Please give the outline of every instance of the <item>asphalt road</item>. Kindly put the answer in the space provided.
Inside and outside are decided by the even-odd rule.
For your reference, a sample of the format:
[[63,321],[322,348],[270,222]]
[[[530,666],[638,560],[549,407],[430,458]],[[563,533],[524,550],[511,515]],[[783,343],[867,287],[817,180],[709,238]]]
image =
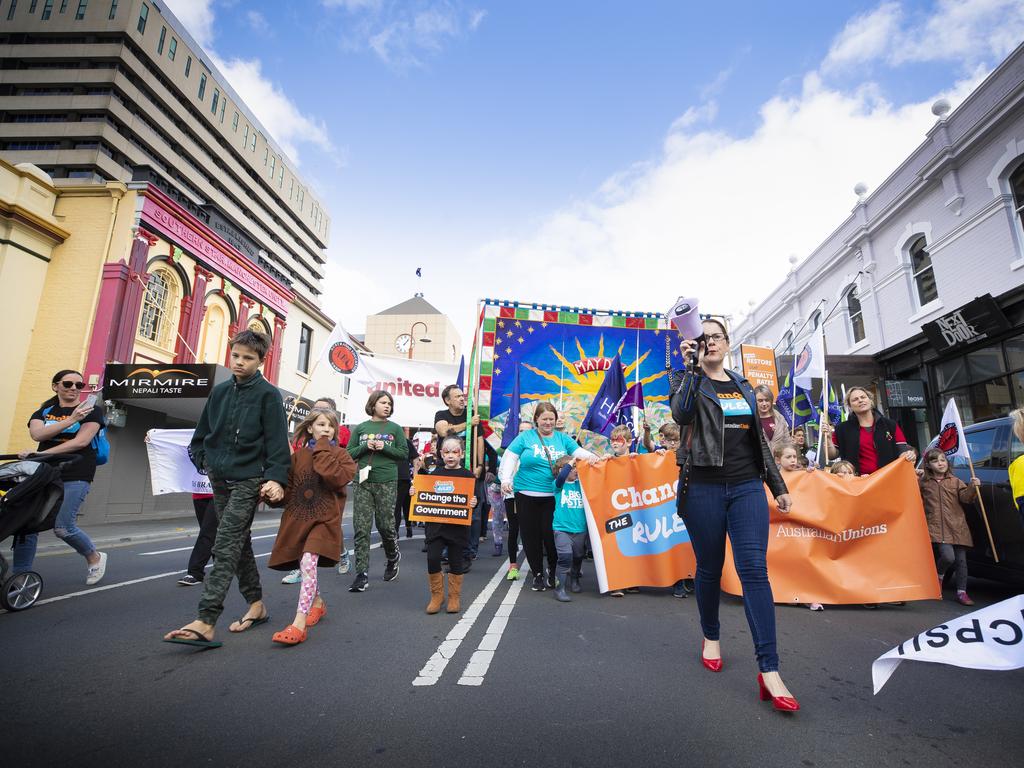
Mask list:
[[[23,613],[0,615],[0,754],[4,765],[212,766],[352,765],[361,766],[809,766],[965,766],[1010,764],[1023,753],[1024,672],[987,673],[929,664],[904,663],[878,697],[871,694],[870,664],[880,654],[923,629],[968,611],[949,601],[919,602],[899,608],[830,608],[821,614],[783,605],[777,610],[783,676],[804,708],[794,716],[780,714],[757,700],[753,652],[740,601],[726,597],[722,611],[725,670],[717,675],[704,671],[698,660],[700,635],[695,602],[657,589],[619,599],[598,596],[592,570],[585,569],[584,590],[570,605],[501,578],[506,560],[491,557],[488,541],[465,582],[463,614],[427,616],[425,561],[420,539],[404,540],[399,579],[383,583],[383,554],[372,551],[370,588],[361,595],[346,592],[352,577],[321,569],[321,586],[330,611],[305,644],[292,648],[272,645],[270,635],[290,622],[298,591],[260,561],[271,622],[241,635],[228,634],[227,625],[244,611],[244,600],[233,590],[217,634],[224,647],[206,652],[160,642],[163,633],[192,619],[201,589],[177,586],[192,540],[179,538],[113,548],[101,588],[84,587],[84,562],[71,552],[38,558],[46,601]],[[971,584],[980,605],[1009,597],[1013,591],[984,581]],[[273,530],[262,530],[253,544],[257,555],[271,552]]]

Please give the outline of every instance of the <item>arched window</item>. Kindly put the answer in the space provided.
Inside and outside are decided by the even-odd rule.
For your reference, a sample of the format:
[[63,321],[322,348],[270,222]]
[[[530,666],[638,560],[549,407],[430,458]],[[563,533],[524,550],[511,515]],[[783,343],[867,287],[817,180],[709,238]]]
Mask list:
[[229,326],[229,315],[228,310],[223,304],[223,300],[214,300],[208,304],[204,318],[200,342],[199,362],[206,363],[221,363],[224,358]]
[[143,301],[138,332],[138,336],[165,349],[173,349],[177,320],[176,316],[180,294],[178,281],[169,268],[159,267],[150,274]]
[[265,334],[269,337],[271,335],[269,327],[265,320],[258,316],[254,316],[248,320],[248,330]]
[[923,306],[937,299],[938,294],[931,257],[927,249],[926,237],[922,236],[915,240],[909,249],[909,253],[919,306]]
[[1024,162],[1009,176],[1009,183],[1013,198],[1014,207],[1022,226],[1024,226]]
[[858,343],[866,337],[862,309],[856,286],[852,286],[847,296],[847,306],[854,343]]

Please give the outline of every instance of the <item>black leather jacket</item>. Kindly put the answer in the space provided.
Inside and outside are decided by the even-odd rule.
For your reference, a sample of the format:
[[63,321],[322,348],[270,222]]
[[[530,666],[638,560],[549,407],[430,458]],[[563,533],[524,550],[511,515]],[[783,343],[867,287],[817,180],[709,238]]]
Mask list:
[[[699,370],[695,373],[688,370],[686,372],[674,371],[670,372],[671,409],[674,420],[683,427],[690,427],[691,437],[689,442],[683,434],[677,454],[677,464],[683,465],[689,452],[693,466],[722,466],[724,449],[724,416],[710,380]],[[756,423],[750,431],[751,438],[759,442],[758,451],[755,447],[755,455],[760,457],[758,469],[762,478],[775,498],[788,492],[760,426]],[[739,374],[726,369],[727,373],[739,387],[750,407],[752,415],[757,413],[755,395],[749,382]]]

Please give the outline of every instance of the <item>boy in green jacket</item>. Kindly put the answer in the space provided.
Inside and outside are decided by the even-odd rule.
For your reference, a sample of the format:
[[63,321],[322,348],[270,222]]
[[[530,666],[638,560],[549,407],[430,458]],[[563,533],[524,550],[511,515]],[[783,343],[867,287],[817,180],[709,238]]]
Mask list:
[[261,499],[276,503],[282,499],[291,464],[286,419],[280,392],[258,372],[271,345],[267,334],[245,330],[230,340],[232,379],[215,387],[203,410],[189,447],[190,456],[198,471],[208,474],[214,493],[214,502],[219,522],[213,552],[215,564],[204,582],[196,620],[164,636],[164,641],[206,647],[218,647],[222,644],[214,641],[214,627],[223,609],[223,603],[234,576],[238,577],[239,589],[249,605],[245,614],[228,628],[233,632],[241,632],[268,620],[256,563],[252,550],[250,532],[256,508]]

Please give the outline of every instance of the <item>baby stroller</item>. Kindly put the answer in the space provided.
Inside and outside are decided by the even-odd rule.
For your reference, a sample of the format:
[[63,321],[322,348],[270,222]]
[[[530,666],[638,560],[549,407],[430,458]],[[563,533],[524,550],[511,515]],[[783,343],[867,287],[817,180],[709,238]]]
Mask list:
[[[63,500],[64,492],[60,471],[61,467],[78,459],[75,455],[39,454],[24,460],[10,461],[0,466],[0,542],[9,537],[41,532],[53,529],[55,520]],[[19,611],[30,607],[38,600],[43,584],[41,576],[32,570],[10,576],[11,569],[0,548],[0,603],[6,610]],[[0,455],[0,460],[18,459],[17,455]]]

